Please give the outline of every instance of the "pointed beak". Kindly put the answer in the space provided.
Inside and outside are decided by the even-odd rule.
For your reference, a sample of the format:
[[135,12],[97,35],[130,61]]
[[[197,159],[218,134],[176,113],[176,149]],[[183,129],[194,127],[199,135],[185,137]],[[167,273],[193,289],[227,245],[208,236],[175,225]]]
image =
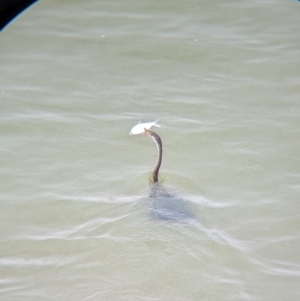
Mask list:
[[150,131],[145,128],[144,129],[144,133],[145,133],[149,136],[151,136],[151,131]]

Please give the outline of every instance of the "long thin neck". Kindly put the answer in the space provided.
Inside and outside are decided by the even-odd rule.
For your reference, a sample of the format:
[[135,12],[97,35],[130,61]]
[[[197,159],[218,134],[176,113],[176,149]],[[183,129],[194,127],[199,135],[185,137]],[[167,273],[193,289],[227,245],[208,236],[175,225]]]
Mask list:
[[161,164],[162,158],[162,143],[160,137],[156,134],[152,136],[152,137],[157,146],[158,150],[158,158],[157,162],[154,167],[152,173],[153,180],[154,182],[158,182],[158,175]]

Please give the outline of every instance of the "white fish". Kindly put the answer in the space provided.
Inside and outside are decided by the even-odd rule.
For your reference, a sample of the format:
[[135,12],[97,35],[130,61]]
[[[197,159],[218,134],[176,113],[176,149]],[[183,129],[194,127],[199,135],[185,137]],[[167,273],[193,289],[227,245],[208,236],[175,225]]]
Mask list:
[[143,123],[139,122],[138,124],[133,127],[129,133],[130,135],[134,135],[144,133],[144,130],[145,128],[149,130],[152,126],[161,127],[161,126],[157,124],[158,120],[157,120],[153,122]]

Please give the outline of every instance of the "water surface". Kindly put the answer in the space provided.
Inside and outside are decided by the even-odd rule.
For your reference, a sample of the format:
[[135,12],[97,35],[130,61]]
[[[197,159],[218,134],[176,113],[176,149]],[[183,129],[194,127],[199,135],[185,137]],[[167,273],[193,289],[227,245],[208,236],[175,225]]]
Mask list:
[[[297,1],[228,1],[221,3],[186,1],[74,1],[64,3],[44,0],[36,3],[5,28],[1,34],[0,79],[0,162],[1,174],[0,291],[2,300],[267,300],[299,300],[300,255],[299,240],[300,215],[299,210],[300,151],[299,132],[299,70],[300,40],[298,24],[300,7]],[[151,121],[160,119],[161,128],[154,128],[163,140],[164,155],[161,171],[162,185],[188,207],[194,219],[190,222],[180,222],[152,218],[150,171],[156,160],[156,146],[146,135],[128,136],[129,129],[139,121]]]

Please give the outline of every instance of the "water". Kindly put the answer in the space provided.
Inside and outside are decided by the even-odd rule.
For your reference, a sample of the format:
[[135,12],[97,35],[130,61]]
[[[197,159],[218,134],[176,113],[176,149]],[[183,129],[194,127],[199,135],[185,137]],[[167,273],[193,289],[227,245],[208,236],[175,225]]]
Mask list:
[[[297,1],[232,1],[220,2],[170,1],[75,1],[63,3],[56,1],[40,1],[16,19],[1,33],[0,48],[0,98],[1,223],[0,242],[0,300],[7,300],[290,300],[299,300],[300,257],[299,236],[300,219],[299,208],[300,153],[299,130],[299,70],[300,38],[298,29],[300,8]],[[176,197],[168,211],[186,208],[193,218],[181,221],[153,218],[153,209],[161,205],[150,200],[150,171],[156,160],[156,146],[146,135],[128,136],[129,129],[140,119],[145,122],[159,119],[162,128],[156,130],[162,138],[164,149],[161,177],[163,187]]]

